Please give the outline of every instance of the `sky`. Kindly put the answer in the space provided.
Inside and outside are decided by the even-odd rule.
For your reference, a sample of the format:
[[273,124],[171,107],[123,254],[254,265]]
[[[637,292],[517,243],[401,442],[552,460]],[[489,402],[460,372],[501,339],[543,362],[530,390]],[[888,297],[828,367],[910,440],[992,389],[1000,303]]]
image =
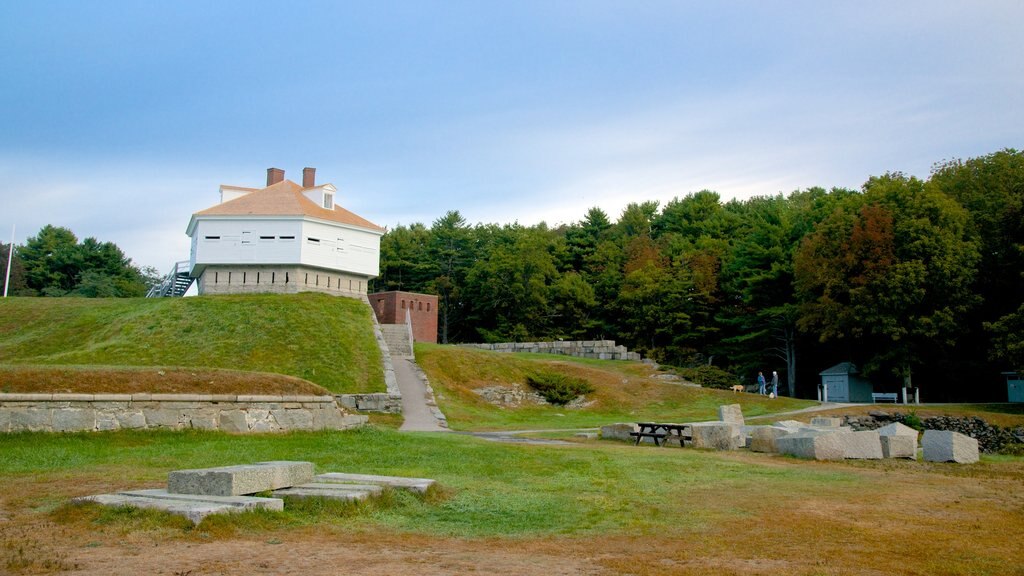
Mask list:
[[22,243],[46,224],[68,227],[79,237],[115,242],[135,264],[165,271],[190,254],[185,230],[191,214],[218,203],[220,184],[263,187],[268,167],[283,168],[288,178],[300,182],[302,167],[316,167],[318,183],[334,183],[339,204],[384,227],[431,222],[453,209],[475,223],[568,224],[583,219],[589,207],[601,207],[614,221],[629,202],[661,202],[709,188],[726,200],[789,192],[814,186],[858,188],[871,176],[896,171],[926,179],[934,163],[1024,146],[1024,2],[1012,1],[602,1],[237,1],[70,1],[0,2],[0,241]]

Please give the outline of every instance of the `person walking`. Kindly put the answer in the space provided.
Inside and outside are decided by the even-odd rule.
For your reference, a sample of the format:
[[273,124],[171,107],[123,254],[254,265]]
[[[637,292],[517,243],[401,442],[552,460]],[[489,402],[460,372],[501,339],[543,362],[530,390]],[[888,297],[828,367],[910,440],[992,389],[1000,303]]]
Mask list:
[[763,373],[759,371],[758,373],[757,380],[760,395],[765,395],[766,391],[766,381]]
[[776,398],[779,396],[777,390],[779,381],[779,377],[777,371],[773,371],[773,374],[771,382],[772,392],[772,396]]

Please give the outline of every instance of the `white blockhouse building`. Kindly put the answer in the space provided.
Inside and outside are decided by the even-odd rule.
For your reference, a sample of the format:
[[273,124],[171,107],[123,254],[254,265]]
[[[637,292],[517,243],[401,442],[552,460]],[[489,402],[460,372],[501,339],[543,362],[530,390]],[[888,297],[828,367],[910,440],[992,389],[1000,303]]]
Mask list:
[[283,170],[271,167],[267,172],[267,186],[261,189],[224,185],[220,187],[220,203],[192,215],[186,231],[191,239],[189,275],[197,280],[199,294],[251,293],[260,292],[292,293],[306,291],[316,291],[339,295],[360,297],[366,294],[368,281],[379,274],[379,249],[383,228],[339,206],[336,201],[337,189],[331,184],[315,185],[315,168],[304,168],[302,185],[285,179]]

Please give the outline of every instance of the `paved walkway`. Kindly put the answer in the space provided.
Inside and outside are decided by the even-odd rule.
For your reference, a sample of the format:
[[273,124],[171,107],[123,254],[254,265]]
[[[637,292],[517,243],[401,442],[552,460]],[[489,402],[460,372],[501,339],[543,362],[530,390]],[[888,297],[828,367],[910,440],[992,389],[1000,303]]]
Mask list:
[[449,431],[440,425],[432,407],[427,400],[432,400],[429,396],[424,382],[419,376],[413,360],[405,357],[394,357],[392,360],[397,383],[402,396],[402,414],[405,419],[399,431],[419,431],[440,432]]

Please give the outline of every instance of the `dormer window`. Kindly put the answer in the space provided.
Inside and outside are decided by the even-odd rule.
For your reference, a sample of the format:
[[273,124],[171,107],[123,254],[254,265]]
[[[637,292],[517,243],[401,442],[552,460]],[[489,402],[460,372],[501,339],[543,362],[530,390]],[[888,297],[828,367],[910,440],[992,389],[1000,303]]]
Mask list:
[[324,193],[323,198],[323,208],[330,210],[333,210],[334,203],[333,198],[333,194]]

